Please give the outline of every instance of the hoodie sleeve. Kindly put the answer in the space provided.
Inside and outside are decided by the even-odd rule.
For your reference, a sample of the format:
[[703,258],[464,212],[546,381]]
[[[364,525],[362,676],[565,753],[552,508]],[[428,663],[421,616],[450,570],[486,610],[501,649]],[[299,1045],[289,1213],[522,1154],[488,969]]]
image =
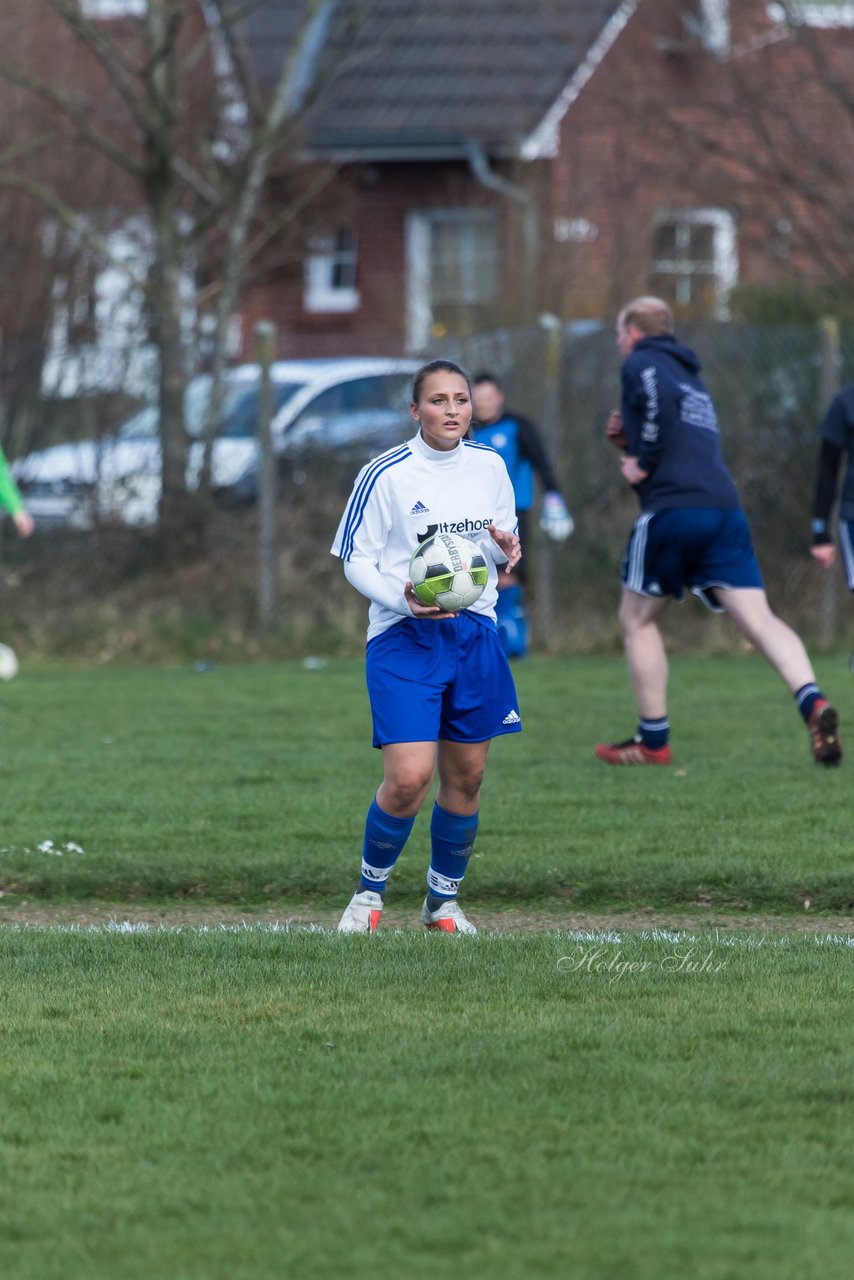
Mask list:
[[657,370],[653,361],[646,359],[625,361],[622,373],[622,406],[624,425],[628,439],[628,452],[636,457],[642,470],[651,474],[659,463],[663,447],[661,410]]

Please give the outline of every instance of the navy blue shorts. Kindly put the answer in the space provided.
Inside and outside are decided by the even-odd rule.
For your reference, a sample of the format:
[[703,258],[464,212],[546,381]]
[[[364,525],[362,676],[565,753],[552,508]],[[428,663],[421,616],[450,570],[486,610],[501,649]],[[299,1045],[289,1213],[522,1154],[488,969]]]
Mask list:
[[714,588],[764,588],[746,517],[740,510],[669,508],[643,514],[637,519],[629,539],[621,575],[623,585],[638,594],[651,597],[671,597],[681,601],[686,587],[714,611],[722,611],[714,595]]
[[391,743],[446,740],[475,743],[520,730],[522,726],[513,678],[493,621],[462,611],[456,618],[432,621],[409,618],[395,624],[369,642],[367,647],[366,676],[373,720],[373,745],[377,748]]
[[839,520],[839,539],[843,565],[847,583],[848,589],[854,593],[854,520]]

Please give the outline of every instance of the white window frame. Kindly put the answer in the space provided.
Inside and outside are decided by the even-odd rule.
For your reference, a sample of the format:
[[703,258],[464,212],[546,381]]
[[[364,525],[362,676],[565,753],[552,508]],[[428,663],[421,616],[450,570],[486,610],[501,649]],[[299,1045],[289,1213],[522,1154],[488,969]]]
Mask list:
[[812,0],[787,0],[783,3],[768,3],[766,12],[772,22],[780,24],[804,25],[823,29],[854,27],[854,4],[849,0],[841,0],[837,3],[819,2]]
[[347,228],[351,235],[351,243],[345,247],[336,243],[336,236],[316,237],[312,244],[312,250],[305,263],[304,310],[310,313],[348,313],[356,311],[361,303],[360,292],[355,286],[335,286],[334,279],[336,268],[343,264],[351,267],[354,280],[358,263],[358,242],[355,229]]
[[407,349],[414,352],[426,349],[432,340],[433,304],[431,285],[431,254],[432,228],[440,221],[471,222],[477,218],[490,219],[497,227],[495,211],[484,206],[464,206],[460,207],[412,210],[407,217],[405,238],[407,311]]
[[696,225],[710,225],[713,229],[712,259],[702,262],[689,257],[653,258],[651,262],[651,272],[672,277],[677,283],[677,302],[679,281],[689,281],[694,274],[712,275],[715,280],[715,314],[718,319],[727,319],[729,294],[738,281],[738,269],[736,227],[734,216],[727,210],[711,208],[689,209],[666,209],[659,212],[655,220],[655,226],[675,225],[678,239],[681,228],[687,233]]
[[715,55],[722,56],[730,53],[731,43],[731,36],[729,6],[729,0],[700,0],[699,5],[702,28],[702,41],[706,50]]
[[129,17],[143,17],[148,11],[148,0],[80,0],[81,13],[83,17],[92,20],[100,20]]

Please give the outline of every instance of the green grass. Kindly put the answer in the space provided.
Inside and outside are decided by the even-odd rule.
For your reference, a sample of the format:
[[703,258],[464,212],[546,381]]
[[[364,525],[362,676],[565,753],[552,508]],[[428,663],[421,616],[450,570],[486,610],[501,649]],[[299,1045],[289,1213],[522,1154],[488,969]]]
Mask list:
[[[0,783],[5,799],[0,864],[4,904],[28,897],[117,900],[203,899],[237,904],[339,902],[355,881],[365,809],[380,777],[380,755],[369,747],[370,723],[361,662],[342,661],[309,671],[298,662],[212,669],[26,672],[1,691],[4,738]],[[573,908],[708,905],[731,909],[798,910],[807,896],[814,910],[854,908],[854,882],[850,862],[850,768],[822,771],[810,763],[806,734],[787,692],[759,657],[676,659],[672,665],[673,769],[610,770],[593,758],[592,743],[630,733],[634,718],[622,659],[533,660],[516,668],[525,732],[496,742],[490,757],[477,850],[465,888],[469,904],[571,903]],[[427,804],[391,883],[395,902],[415,902],[421,893],[429,843]],[[843,725],[854,723],[854,684],[843,659],[824,659],[818,673],[842,711]],[[85,852],[39,853],[48,838],[56,849],[76,842]]]
[[[0,1160],[0,1274],[13,1280],[377,1280],[421,1280],[446,1270],[479,1280],[682,1280],[847,1280],[854,1241],[854,1113],[850,1054],[851,938],[800,937],[790,936],[544,933],[456,938],[389,929],[373,939],[288,929],[0,928]],[[42,914],[78,902],[173,904],[186,901],[331,912],[347,899],[356,877],[364,812],[379,778],[360,663],[343,661],[309,671],[299,663],[193,670],[27,671],[2,690],[0,923],[37,897]],[[758,658],[678,659],[672,667],[673,769],[611,771],[592,757],[593,741],[625,735],[634,723],[620,659],[536,660],[516,668],[526,731],[494,745],[477,850],[464,891],[471,914],[497,905],[558,921],[562,910],[715,907],[737,912],[852,911],[849,769],[816,770],[792,701]],[[429,813],[421,814],[388,896],[415,912],[423,892]],[[818,673],[851,724],[854,686],[843,660],[826,659]]]
[[14,1280],[265,1280],[269,1277],[427,1278],[445,1270],[477,1279],[538,1277],[792,1280],[848,1278],[854,1237],[854,1113],[850,1055],[851,950],[838,942],[751,945],[737,938],[587,940],[563,934],[455,939],[401,932],[364,940],[316,932],[78,932],[9,929],[0,935],[3,993],[0,1140],[6,1174],[0,1194],[0,1271]]

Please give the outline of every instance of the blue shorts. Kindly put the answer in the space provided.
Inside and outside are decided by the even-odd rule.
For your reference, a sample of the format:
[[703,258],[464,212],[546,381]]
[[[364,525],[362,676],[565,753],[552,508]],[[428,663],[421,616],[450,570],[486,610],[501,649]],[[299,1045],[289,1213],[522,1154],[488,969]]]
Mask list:
[[686,587],[695,594],[713,611],[722,611],[714,595],[714,587],[763,589],[764,585],[754,551],[747,519],[741,510],[695,508],[668,508],[642,514],[636,521],[629,540],[621,574],[622,585],[639,594],[652,597],[672,597],[680,601]]
[[373,746],[403,742],[434,741],[481,742],[522,729],[514,681],[493,620],[462,611],[455,619],[431,621],[407,618],[378,635],[367,646],[366,675],[373,720]]
[[854,520],[839,520],[839,539],[843,565],[848,589],[854,593]]

